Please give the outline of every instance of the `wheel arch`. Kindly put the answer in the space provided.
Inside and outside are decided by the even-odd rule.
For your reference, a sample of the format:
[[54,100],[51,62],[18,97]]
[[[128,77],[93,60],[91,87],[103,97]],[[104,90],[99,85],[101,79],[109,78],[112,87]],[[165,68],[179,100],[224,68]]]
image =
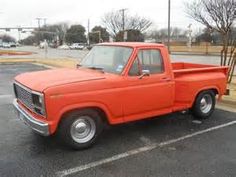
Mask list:
[[192,107],[194,103],[199,94],[204,91],[212,91],[216,94],[214,95],[220,94],[220,91],[218,87],[214,86],[209,86],[211,87],[205,87],[199,90],[195,93],[194,98],[191,104]]
[[63,119],[69,114],[75,111],[83,110],[87,109],[94,110],[98,112],[102,119],[105,123],[110,124],[110,118],[108,114],[104,109],[105,108],[102,108],[98,106],[82,106],[78,107],[72,107],[65,110],[60,114],[60,118],[59,122]]

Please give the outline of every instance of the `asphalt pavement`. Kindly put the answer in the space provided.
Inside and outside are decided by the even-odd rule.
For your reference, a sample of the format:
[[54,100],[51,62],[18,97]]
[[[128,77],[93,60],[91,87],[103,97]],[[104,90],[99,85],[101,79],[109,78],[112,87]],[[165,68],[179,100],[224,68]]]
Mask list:
[[97,144],[89,149],[81,151],[74,151],[61,144],[59,139],[55,136],[51,137],[41,137],[35,134],[17,118],[12,105],[13,95],[12,84],[14,76],[20,73],[47,69],[41,66],[25,63],[5,64],[0,64],[0,177],[12,177],[16,176],[23,177],[70,176],[93,177],[102,177],[106,176],[111,177],[152,177],[156,176],[169,177],[195,177],[199,176],[204,177],[235,177],[236,175],[236,114],[234,113],[216,109],[211,118],[203,121],[196,120],[189,114],[176,113],[141,121],[106,128]]

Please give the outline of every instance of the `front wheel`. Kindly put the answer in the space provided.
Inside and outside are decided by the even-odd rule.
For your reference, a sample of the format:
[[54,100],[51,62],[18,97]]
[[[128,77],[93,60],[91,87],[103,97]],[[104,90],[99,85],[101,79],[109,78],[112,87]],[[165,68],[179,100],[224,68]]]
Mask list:
[[63,118],[59,126],[59,128],[58,132],[61,139],[65,144],[75,149],[82,149],[87,148],[94,144],[95,141],[97,140],[98,136],[101,132],[103,127],[103,123],[101,118],[97,111],[90,109],[84,109],[86,110],[81,110],[73,112]]
[[199,93],[196,99],[192,108],[192,112],[194,116],[201,119],[205,119],[210,117],[213,112],[215,108],[215,93],[213,91],[209,90],[207,91],[203,91]]

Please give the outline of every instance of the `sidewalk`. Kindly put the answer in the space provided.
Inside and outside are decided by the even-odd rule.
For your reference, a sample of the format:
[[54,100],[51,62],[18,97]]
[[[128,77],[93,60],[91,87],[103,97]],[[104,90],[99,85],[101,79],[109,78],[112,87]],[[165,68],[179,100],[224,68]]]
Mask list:
[[235,75],[232,82],[229,86],[228,84],[228,87],[230,91],[230,95],[226,95],[223,97],[223,101],[230,103],[235,104],[236,107],[236,77]]

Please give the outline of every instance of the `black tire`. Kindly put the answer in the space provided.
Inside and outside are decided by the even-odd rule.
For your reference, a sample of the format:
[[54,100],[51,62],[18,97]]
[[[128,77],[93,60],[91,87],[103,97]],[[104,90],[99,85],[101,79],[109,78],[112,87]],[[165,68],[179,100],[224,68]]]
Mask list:
[[215,98],[215,93],[211,90],[205,90],[207,91],[203,91],[198,94],[193,105],[192,109],[191,109],[193,116],[199,119],[206,119],[210,117],[213,112],[215,108],[216,99]]
[[[72,112],[67,115],[63,117],[58,128],[58,134],[60,139],[64,144],[69,146],[72,148],[77,150],[84,149],[91,147],[96,141],[103,129],[103,122],[101,117],[97,111],[92,109],[83,109],[85,110],[80,110]],[[79,134],[83,133],[86,131],[90,133],[87,137],[90,137],[86,139],[88,140],[83,140],[82,138],[78,138]],[[90,127],[90,131],[87,131],[88,128],[84,130],[84,132],[78,132],[85,128],[84,127],[82,127],[78,124],[91,124],[89,125],[91,126],[87,125],[87,127]],[[90,120],[86,122],[81,121],[86,119]],[[94,125],[95,127],[95,132],[92,131],[92,128],[94,131]],[[78,136],[76,138],[76,132]],[[77,127],[79,126],[80,128]]]

